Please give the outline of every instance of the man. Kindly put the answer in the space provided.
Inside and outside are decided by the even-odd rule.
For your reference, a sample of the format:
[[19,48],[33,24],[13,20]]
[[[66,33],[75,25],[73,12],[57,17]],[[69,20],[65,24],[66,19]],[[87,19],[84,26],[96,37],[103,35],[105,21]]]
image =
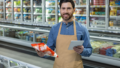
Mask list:
[[[83,64],[82,61],[81,56],[84,56],[89,57],[90,56],[92,52],[92,48],[90,44],[89,35],[89,34],[86,28],[79,23],[75,22],[73,19],[73,14],[75,11],[75,5],[73,1],[74,0],[61,0],[60,3],[60,12],[63,19],[63,21],[53,26],[50,31],[47,43],[47,44],[53,51],[56,47],[56,53],[57,53],[59,57],[57,58],[55,58],[54,67],[55,68],[83,68]],[[83,46],[79,46],[72,48],[75,50],[68,50],[68,48],[70,44],[71,40],[84,40]],[[43,57],[44,55],[44,53],[36,50],[39,56]]]

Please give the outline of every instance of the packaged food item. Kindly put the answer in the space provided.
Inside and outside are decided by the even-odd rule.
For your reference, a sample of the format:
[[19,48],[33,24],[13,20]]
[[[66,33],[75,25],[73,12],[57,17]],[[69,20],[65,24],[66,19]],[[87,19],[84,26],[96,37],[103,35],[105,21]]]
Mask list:
[[99,5],[99,0],[93,0],[93,5]]
[[3,2],[0,2],[0,6],[3,6]]
[[25,6],[30,6],[30,0],[25,0],[23,1],[24,5]]
[[46,13],[55,13],[55,8],[47,8]]
[[34,6],[41,6],[42,2],[42,0],[34,0],[33,3],[34,1]]
[[12,15],[13,14],[8,13],[6,16],[6,19],[11,19]]
[[3,18],[3,14],[0,14],[0,18]]
[[105,5],[105,0],[99,0],[99,5]]
[[40,16],[34,16],[34,21],[37,22],[41,22],[42,20],[42,16],[38,15]]
[[6,7],[11,7],[11,2],[9,0],[6,5]]
[[3,10],[4,9],[0,8],[0,12],[3,12]]
[[42,13],[42,8],[35,8],[34,14],[35,13]]
[[82,14],[82,9],[76,9],[76,14]]
[[6,8],[6,12],[12,12],[12,9],[10,8]]
[[20,0],[16,1],[14,1],[14,6],[20,6],[20,2],[21,4]]
[[80,5],[86,5],[86,0],[80,0]]
[[113,21],[110,21],[109,24],[109,26],[114,26],[114,25]]
[[58,57],[58,55],[45,44],[43,43],[38,43],[36,44],[31,44],[32,47],[36,49],[45,53],[51,56],[59,58]]

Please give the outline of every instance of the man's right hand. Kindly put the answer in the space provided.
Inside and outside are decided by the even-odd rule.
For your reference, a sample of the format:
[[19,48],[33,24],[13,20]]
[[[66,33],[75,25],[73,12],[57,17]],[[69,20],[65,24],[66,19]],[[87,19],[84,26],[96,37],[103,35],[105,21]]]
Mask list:
[[35,50],[40,57],[44,57],[45,53],[37,50],[35,48]]

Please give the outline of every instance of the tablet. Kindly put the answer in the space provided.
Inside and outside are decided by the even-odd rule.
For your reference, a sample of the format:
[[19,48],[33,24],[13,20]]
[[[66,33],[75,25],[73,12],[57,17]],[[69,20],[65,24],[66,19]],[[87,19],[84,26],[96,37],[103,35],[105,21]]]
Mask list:
[[82,43],[85,41],[81,40],[72,40],[69,46],[68,50],[74,50],[72,49],[76,46],[80,46],[84,44]]

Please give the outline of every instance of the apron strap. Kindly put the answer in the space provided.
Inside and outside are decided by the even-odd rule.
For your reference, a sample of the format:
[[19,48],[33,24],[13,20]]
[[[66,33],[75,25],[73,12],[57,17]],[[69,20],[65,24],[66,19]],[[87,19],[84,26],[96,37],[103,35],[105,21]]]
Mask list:
[[[74,34],[76,37],[76,26],[75,21],[73,22],[74,28]],[[60,35],[62,25],[62,21],[59,29],[58,35]]]

